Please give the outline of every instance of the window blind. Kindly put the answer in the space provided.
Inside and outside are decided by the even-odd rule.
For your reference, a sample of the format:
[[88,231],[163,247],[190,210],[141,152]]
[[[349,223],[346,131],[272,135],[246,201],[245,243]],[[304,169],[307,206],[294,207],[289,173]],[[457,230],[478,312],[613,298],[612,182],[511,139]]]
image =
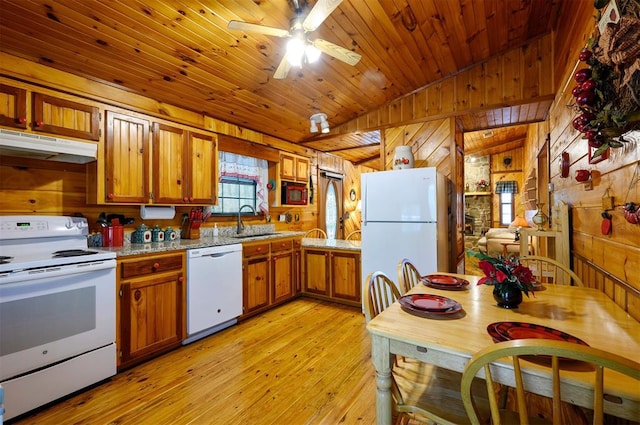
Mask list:
[[495,193],[518,193],[517,181],[501,181],[496,183]]

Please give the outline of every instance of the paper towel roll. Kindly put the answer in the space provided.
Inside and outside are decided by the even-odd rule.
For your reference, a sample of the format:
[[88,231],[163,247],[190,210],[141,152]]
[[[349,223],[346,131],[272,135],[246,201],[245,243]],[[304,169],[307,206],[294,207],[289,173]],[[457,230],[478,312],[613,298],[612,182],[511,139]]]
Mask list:
[[141,207],[140,214],[142,219],[173,219],[175,216],[175,206],[146,206],[142,205]]

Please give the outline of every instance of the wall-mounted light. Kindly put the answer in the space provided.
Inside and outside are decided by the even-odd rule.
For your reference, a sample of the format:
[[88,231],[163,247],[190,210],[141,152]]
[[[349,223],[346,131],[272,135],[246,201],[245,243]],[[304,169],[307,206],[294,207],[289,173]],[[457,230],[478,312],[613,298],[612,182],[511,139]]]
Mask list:
[[329,133],[330,130],[328,121],[327,120],[327,115],[323,113],[317,113],[310,116],[310,130],[313,134],[318,131],[318,123],[320,126],[322,133]]

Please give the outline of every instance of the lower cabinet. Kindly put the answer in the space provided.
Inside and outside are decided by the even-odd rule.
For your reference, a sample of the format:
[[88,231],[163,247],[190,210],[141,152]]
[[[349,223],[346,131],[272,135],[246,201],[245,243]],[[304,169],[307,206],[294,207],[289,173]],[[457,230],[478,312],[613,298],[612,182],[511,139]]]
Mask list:
[[304,248],[302,252],[303,274],[303,292],[309,295],[353,305],[359,306],[361,302],[361,288],[360,253],[355,251],[332,249]]
[[119,320],[117,329],[118,363],[119,368],[127,367],[179,346],[186,333],[185,308],[185,252],[174,252],[167,254],[160,254],[137,256],[118,260],[118,300],[117,315]]
[[289,238],[268,242],[255,242],[243,244],[243,319],[263,311],[274,305],[289,300],[295,296],[295,280],[294,276],[295,266],[295,260],[294,239]]

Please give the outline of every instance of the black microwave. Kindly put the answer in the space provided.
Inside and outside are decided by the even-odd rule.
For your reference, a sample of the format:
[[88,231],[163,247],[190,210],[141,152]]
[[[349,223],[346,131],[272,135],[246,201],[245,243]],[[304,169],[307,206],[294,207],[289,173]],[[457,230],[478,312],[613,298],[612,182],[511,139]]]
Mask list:
[[281,204],[298,205],[307,205],[308,201],[308,189],[305,184],[286,182],[282,182],[281,191]]

